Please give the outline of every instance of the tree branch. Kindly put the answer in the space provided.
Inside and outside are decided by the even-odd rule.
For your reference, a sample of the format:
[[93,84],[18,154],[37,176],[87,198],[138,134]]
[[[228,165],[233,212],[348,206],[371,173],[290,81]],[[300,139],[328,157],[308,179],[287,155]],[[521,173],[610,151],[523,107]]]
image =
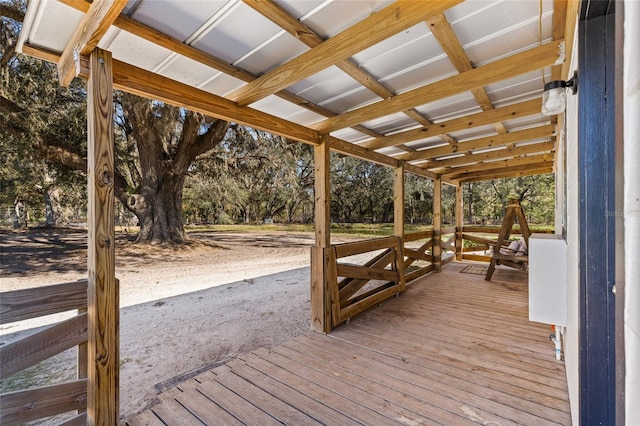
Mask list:
[[25,12],[15,5],[7,3],[1,2],[0,5],[0,17],[5,17],[20,22],[24,21]]
[[183,173],[187,171],[189,166],[198,156],[207,152],[214,148],[219,143],[223,140],[229,127],[229,122],[222,120],[216,120],[212,123],[204,134],[198,136],[198,130],[204,122],[204,117],[199,114],[191,112],[187,112],[183,126],[182,136],[179,143],[174,160],[174,170],[178,173]]
[[[15,114],[25,112],[25,110],[10,100],[1,95],[0,96],[0,113]],[[24,122],[23,118],[21,121]]]

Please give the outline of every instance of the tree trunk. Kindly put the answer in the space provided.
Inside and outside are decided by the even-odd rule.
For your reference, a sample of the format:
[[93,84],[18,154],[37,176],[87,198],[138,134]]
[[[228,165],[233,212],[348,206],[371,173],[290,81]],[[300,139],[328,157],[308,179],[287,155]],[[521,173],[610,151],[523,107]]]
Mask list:
[[53,186],[48,186],[44,192],[46,223],[47,226],[54,227],[61,225],[62,217],[62,209],[60,201],[60,193],[59,189]]
[[145,243],[163,243],[182,244],[188,239],[184,230],[182,212],[182,193],[185,176],[165,176],[158,185],[145,185],[140,195],[136,194],[130,196],[128,200],[128,206],[138,217],[140,229],[136,242]]

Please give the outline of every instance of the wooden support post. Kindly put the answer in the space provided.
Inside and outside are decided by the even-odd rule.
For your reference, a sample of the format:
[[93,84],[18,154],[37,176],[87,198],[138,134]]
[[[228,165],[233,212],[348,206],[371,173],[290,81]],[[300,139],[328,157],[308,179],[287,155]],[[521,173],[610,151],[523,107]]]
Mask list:
[[323,139],[321,144],[314,147],[314,167],[315,239],[315,245],[311,251],[311,327],[314,331],[328,333],[331,329],[331,306],[329,282],[329,269],[330,231],[330,145],[329,138],[327,134]]
[[119,424],[119,292],[115,272],[114,180],[114,135],[113,112],[112,57],[110,52],[96,49],[90,54],[90,76],[87,89],[88,101],[88,149],[87,153],[88,193],[87,221],[88,227],[88,356],[87,420],[89,424]]
[[399,270],[398,271],[401,279],[400,284],[401,291],[404,291],[405,287],[404,272],[404,233],[405,211],[405,189],[404,191],[405,181],[404,176],[405,172],[404,161],[400,161],[398,167],[394,169],[394,235],[400,238],[399,250],[398,255],[400,262],[397,262]]
[[456,237],[455,241],[456,255],[456,260],[461,261],[463,252],[463,241],[462,237],[464,222],[463,194],[463,184],[459,183],[456,188],[456,208],[455,212],[456,222]]
[[[77,379],[86,379],[88,372],[88,342],[84,342],[84,343],[77,345]],[[87,312],[87,308],[82,308],[77,310],[78,316]],[[77,414],[85,413],[87,410],[77,410]]]
[[434,272],[441,272],[442,260],[441,240],[442,232],[442,180],[439,178],[433,181],[434,188],[433,193],[433,245],[432,249]]

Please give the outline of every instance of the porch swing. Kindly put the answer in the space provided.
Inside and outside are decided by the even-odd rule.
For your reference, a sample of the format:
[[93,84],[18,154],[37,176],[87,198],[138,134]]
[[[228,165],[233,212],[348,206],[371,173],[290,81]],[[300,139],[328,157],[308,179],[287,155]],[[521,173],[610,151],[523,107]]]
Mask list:
[[[490,281],[495,269],[496,265],[503,265],[525,271],[528,271],[528,248],[530,232],[526,218],[524,214],[520,203],[518,199],[512,198],[509,201],[497,241],[493,247],[493,251],[492,258],[485,277],[485,281]],[[523,244],[519,241],[515,241],[509,244],[509,238],[513,230],[513,226],[517,219],[522,236]]]

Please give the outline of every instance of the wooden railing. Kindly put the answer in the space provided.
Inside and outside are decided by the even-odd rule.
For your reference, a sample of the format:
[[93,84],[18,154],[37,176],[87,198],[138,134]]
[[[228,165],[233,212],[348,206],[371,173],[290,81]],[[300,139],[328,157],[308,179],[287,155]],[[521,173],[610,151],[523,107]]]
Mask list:
[[[491,261],[491,256],[478,254],[473,252],[485,251],[496,245],[497,241],[487,236],[486,234],[498,235],[500,231],[500,228],[493,227],[471,226],[463,226],[462,240],[471,242],[473,244],[469,245],[462,244],[462,260],[471,260],[489,262]],[[531,229],[531,232],[540,233],[553,233],[553,231],[545,230],[537,230]],[[520,234],[521,232],[518,228],[514,228],[511,234]],[[507,241],[503,244],[508,247],[509,241]]]
[[457,227],[453,226],[441,228],[441,266],[443,266],[455,259],[456,247],[455,248],[456,232],[456,228]]
[[[419,232],[405,234],[404,239],[404,255],[405,259],[404,266],[404,277],[405,283],[412,281],[434,270],[434,262],[432,248],[434,243],[433,234],[433,230],[428,230]],[[415,247],[417,241],[421,243],[418,247]]]
[[[401,250],[402,246],[401,237],[387,237],[379,239],[332,245],[329,254],[328,264],[329,270],[327,275],[330,297],[332,328],[348,320],[353,316],[390,297],[398,294],[404,290],[404,278],[401,272],[403,270]],[[348,257],[367,254],[378,253],[364,263],[342,263],[338,260]]]
[[68,349],[78,346],[77,380],[31,389],[13,391],[0,395],[0,425],[13,425],[73,411],[74,417],[62,423],[64,425],[75,425],[86,424],[87,390],[87,280],[34,288],[0,293],[0,325],[77,309],[78,314],[68,319],[36,332],[22,339],[0,347],[0,376],[2,380]]

